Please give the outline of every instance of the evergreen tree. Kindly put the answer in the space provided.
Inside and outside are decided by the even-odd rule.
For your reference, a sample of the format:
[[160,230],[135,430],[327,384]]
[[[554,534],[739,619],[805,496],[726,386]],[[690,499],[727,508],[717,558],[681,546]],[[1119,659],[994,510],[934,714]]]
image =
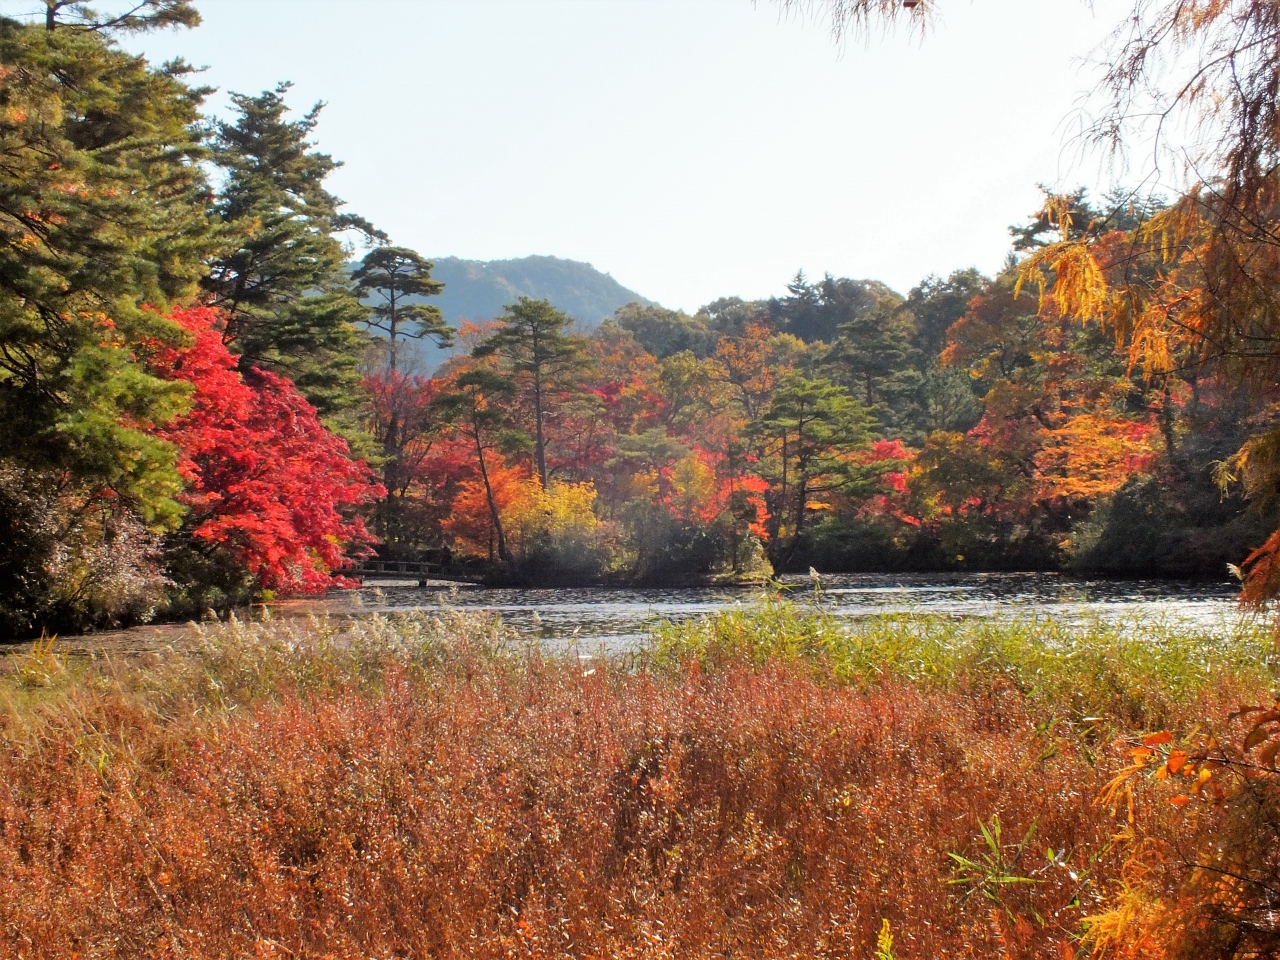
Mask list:
[[180,65],[153,71],[143,59],[124,53],[99,31],[42,28],[0,19],[0,60],[8,70],[0,95],[0,203],[0,415],[0,456],[115,489],[150,519],[173,512],[169,495],[176,485],[170,448],[147,437],[140,426],[165,419],[181,404],[182,390],[144,373],[134,361],[130,347],[146,340],[180,341],[183,333],[156,311],[193,290],[201,260],[213,247],[202,198],[207,188],[196,161],[202,156],[194,128],[202,92],[185,86]]
[[227,177],[215,204],[229,242],[227,251],[213,261],[205,285],[213,303],[227,313],[226,339],[244,370],[256,366],[285,372],[322,414],[331,414],[355,403],[356,369],[364,341],[359,325],[369,316],[353,288],[347,268],[348,253],[337,234],[353,230],[370,242],[386,240],[384,235],[358,216],[340,212],[343,202],[327,191],[323,182],[341,164],[315,149],[309,140],[324,104],[318,103],[299,120],[288,120],[285,96],[291,84],[284,83],[257,96],[231,94],[236,120],[214,124],[211,155]]
[[885,299],[898,299],[896,294],[881,282],[838,278],[827,273],[819,284],[810,284],[801,270],[787,287],[791,296],[770,301],[769,312],[776,327],[808,343],[820,341],[830,343],[838,336],[840,326],[873,309]]
[[819,290],[809,283],[803,270],[799,270],[787,287],[790,296],[780,301],[775,299],[770,302],[770,313],[778,327],[806,341],[821,339],[820,331],[823,326],[822,305]]
[[916,429],[921,404],[919,396],[924,378],[917,368],[919,355],[911,343],[915,328],[912,316],[897,299],[882,298],[873,308],[856,312],[850,319],[840,324],[838,335],[827,357],[840,373],[840,377],[873,413],[890,436],[901,437]]
[[134,0],[118,13],[102,14],[78,0],[45,0],[44,26],[48,32],[63,26],[100,32],[137,32],[168,27],[195,27],[202,21],[190,0]]
[[445,321],[438,306],[412,301],[443,292],[444,284],[431,278],[432,264],[414,251],[401,247],[383,246],[370,251],[352,277],[357,295],[364,301],[376,298],[366,325],[386,335],[388,344],[388,365],[391,370],[397,370],[399,340],[406,338],[419,339],[429,337],[442,347],[452,343],[453,330]]
[[783,379],[761,421],[753,428],[765,442],[769,456],[762,463],[762,474],[771,484],[767,495],[771,516],[771,549],[778,564],[784,568],[795,553],[804,532],[811,497],[870,481],[868,470],[852,461],[850,455],[869,445],[874,422],[866,408],[845,389],[825,379],[811,379],[793,371]]
[[947,330],[964,316],[972,299],[983,291],[990,281],[975,268],[955,271],[945,279],[931,275],[910,291],[905,305],[915,319],[915,331],[911,341],[918,352],[921,369],[926,371],[935,365],[947,341]]
[[411,249],[386,246],[370,251],[352,277],[357,295],[364,301],[374,300],[367,325],[385,336],[387,364],[366,379],[374,440],[381,446],[382,478],[385,494],[377,510],[377,532],[387,544],[403,540],[404,496],[413,472],[407,453],[411,445],[430,433],[433,420],[420,402],[428,393],[421,378],[398,369],[402,339],[419,339],[429,337],[442,347],[452,341],[453,332],[436,306],[411,300],[439,294],[445,285],[429,276],[433,265]]
[[472,351],[475,357],[497,356],[523,389],[524,397],[533,419],[533,440],[536,469],[544,490],[548,484],[546,424],[553,395],[578,388],[572,375],[586,367],[588,360],[578,339],[565,332],[573,320],[545,301],[522,297],[499,318],[500,328]]
[[168,302],[193,293],[201,262],[213,251],[196,126],[203,91],[186,86],[181,63],[158,69],[116,47],[110,29],[71,29],[52,10],[55,29],[0,18],[0,158],[0,437],[0,538],[8,547],[0,558],[0,632],[26,630],[36,621],[81,627],[130,604],[148,579],[148,536],[177,522],[179,481],[173,447],[150,434],[149,425],[167,420],[182,408],[187,388],[150,375],[134,358],[139,344],[182,342],[183,332],[159,313]]

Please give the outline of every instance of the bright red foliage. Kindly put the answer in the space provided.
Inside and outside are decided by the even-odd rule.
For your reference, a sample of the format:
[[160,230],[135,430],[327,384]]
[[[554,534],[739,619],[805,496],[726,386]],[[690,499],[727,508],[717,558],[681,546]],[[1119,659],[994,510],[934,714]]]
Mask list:
[[343,516],[342,508],[359,506],[381,493],[365,463],[352,460],[346,442],[323,427],[314,409],[285,378],[253,368],[242,376],[221,338],[219,312],[206,306],[175,310],[170,318],[195,335],[192,345],[182,348],[160,347],[150,361],[156,375],[189,381],[194,387],[189,412],[156,431],[180,449],[179,471],[189,484],[181,498],[191,510],[187,522],[192,535],[231,551],[257,579],[261,588],[281,592],[318,593],[336,584],[331,572],[339,568],[370,539],[361,519]]
[[884,517],[893,517],[912,526],[920,526],[920,520],[903,510],[909,490],[908,483],[909,470],[914,460],[914,453],[908,450],[900,439],[881,439],[873,442],[869,449],[854,456],[855,462],[867,465],[896,465],[899,469],[889,469],[880,475],[881,492],[867,497],[858,510],[858,514],[863,518]]

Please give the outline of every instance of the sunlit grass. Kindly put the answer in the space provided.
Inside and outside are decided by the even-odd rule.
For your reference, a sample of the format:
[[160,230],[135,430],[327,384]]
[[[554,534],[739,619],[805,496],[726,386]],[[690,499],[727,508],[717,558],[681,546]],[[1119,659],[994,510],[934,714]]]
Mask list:
[[1102,714],[1132,724],[1159,724],[1181,704],[1226,681],[1246,689],[1267,690],[1280,675],[1280,655],[1270,623],[1252,619],[1226,619],[1214,628],[1156,614],[1121,618],[1061,618],[1046,614],[958,617],[924,613],[896,613],[855,618],[837,617],[818,604],[765,597],[755,605],[721,612],[698,621],[657,627],[648,660],[655,669],[680,668],[695,660],[706,670],[731,661],[759,664],[778,659],[807,661],[836,681],[862,686],[891,679],[946,689],[971,689],[999,683],[1010,685],[1032,703],[1074,720]]
[[[660,628],[644,656],[581,663],[576,650],[552,653],[485,614],[448,611],[200,626],[186,642],[132,659],[75,659],[43,645],[0,665],[0,954],[30,957],[307,956],[561,957],[872,956],[889,921],[896,955],[998,957],[1016,939],[1026,956],[1065,956],[1085,914],[1101,908],[1124,857],[1113,812],[1093,801],[1117,768],[1110,734],[1221,719],[1224,704],[1267,687],[1276,671],[1270,635],[1262,625],[1217,633],[1157,620],[1120,623],[895,615],[843,621],[818,606],[768,600],[689,624]],[[1011,841],[1035,836],[1025,853],[986,849],[997,823]],[[996,883],[998,909],[968,891]]]

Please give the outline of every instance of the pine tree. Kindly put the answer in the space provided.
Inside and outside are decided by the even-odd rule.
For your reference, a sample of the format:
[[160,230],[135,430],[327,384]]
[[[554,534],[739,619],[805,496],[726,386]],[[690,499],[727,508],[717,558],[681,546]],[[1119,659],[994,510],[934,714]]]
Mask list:
[[892,436],[900,437],[911,428],[919,413],[919,394],[924,378],[917,368],[918,354],[911,342],[914,331],[913,318],[901,303],[885,298],[871,309],[859,311],[839,326],[839,335],[832,347],[829,358],[841,372],[846,381]]
[[452,341],[453,332],[436,306],[413,301],[439,294],[445,285],[429,276],[433,264],[407,248],[384,246],[370,251],[352,277],[357,295],[365,301],[374,300],[367,325],[385,336],[387,362],[384,368],[366,377],[365,388],[372,402],[368,405],[375,441],[381,445],[382,479],[386,493],[377,510],[377,531],[386,544],[394,544],[404,539],[403,516],[404,497],[413,469],[406,451],[430,432],[431,419],[422,403],[414,401],[427,395],[421,377],[409,375],[399,368],[401,341],[429,337],[443,347]]
[[357,295],[366,302],[372,297],[376,297],[366,324],[385,335],[388,343],[388,365],[392,371],[397,369],[399,341],[406,338],[417,339],[430,338],[442,347],[451,344],[454,331],[445,321],[439,308],[432,304],[424,304],[413,300],[437,295],[443,291],[444,284],[431,278],[432,263],[414,251],[403,247],[383,246],[370,251],[352,277]]
[[202,93],[183,84],[181,65],[153,71],[143,59],[126,54],[100,32],[30,26],[0,19],[0,60],[8,71],[0,95],[0,246],[0,456],[115,490],[151,521],[175,514],[171,494],[176,487],[171,448],[145,435],[144,425],[163,420],[181,405],[183,390],[148,375],[134,362],[130,346],[146,340],[180,341],[183,333],[158,312],[168,301],[192,293],[202,259],[214,248],[203,201],[207,186],[197,163],[202,154],[194,129]]
[[103,15],[79,0],[45,0],[45,29],[50,32],[60,27],[67,27],[112,33],[123,32],[138,32],[169,27],[196,27],[202,20],[190,0],[136,0],[117,13]]
[[201,263],[213,250],[196,125],[203,91],[186,86],[181,63],[158,69],[116,47],[110,30],[63,24],[52,7],[53,29],[0,18],[0,158],[0,486],[0,539],[7,542],[0,560],[0,630],[25,631],[39,625],[81,627],[115,618],[151,588],[146,555],[156,530],[176,524],[181,513],[174,448],[148,431],[181,410],[188,389],[150,374],[134,358],[138,344],[182,342],[184,333],[161,314],[167,303],[193,293]]
[[544,490],[548,484],[546,423],[553,394],[577,388],[571,374],[581,371],[588,361],[578,340],[564,331],[573,321],[546,301],[522,297],[499,318],[500,328],[472,351],[475,357],[497,356],[523,390],[534,421],[533,440],[536,469]]
[[784,568],[801,542],[812,496],[869,482],[871,473],[851,459],[850,454],[869,446],[874,422],[867,410],[845,389],[825,379],[811,379],[793,371],[782,380],[764,416],[753,428],[763,440],[769,456],[762,464],[762,472],[771,485],[767,497],[770,506],[773,554]]
[[215,206],[228,240],[228,250],[213,261],[205,286],[213,303],[227,314],[226,342],[239,355],[242,371],[255,366],[286,373],[322,414],[329,415],[356,403],[357,366],[365,341],[359,326],[369,314],[356,295],[347,268],[348,254],[338,234],[353,230],[370,242],[386,240],[384,235],[359,216],[340,212],[343,202],[326,190],[324,181],[340,163],[314,150],[310,139],[324,104],[318,103],[299,120],[288,120],[285,96],[291,85],[284,83],[257,96],[232,94],[236,121],[216,123],[212,139],[212,157],[227,175]]
[[915,319],[915,330],[912,342],[920,354],[920,368],[926,371],[935,365],[947,341],[947,330],[964,316],[972,299],[983,291],[990,281],[975,268],[955,271],[945,280],[937,276],[928,277],[910,291],[905,305]]

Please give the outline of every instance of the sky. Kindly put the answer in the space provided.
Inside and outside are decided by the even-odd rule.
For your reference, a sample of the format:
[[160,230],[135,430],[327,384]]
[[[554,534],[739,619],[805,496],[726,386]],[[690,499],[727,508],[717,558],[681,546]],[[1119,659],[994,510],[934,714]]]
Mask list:
[[[225,91],[253,93],[291,79],[290,102],[300,111],[323,99],[317,145],[345,163],[331,178],[332,190],[401,244],[427,255],[488,260],[542,254],[587,261],[648,298],[690,311],[720,296],[765,297],[782,293],[795,272],[880,279],[903,293],[926,276],[973,266],[998,271],[1009,247],[1008,225],[1027,219],[1038,208],[1038,185],[1108,187],[1095,159],[1079,160],[1069,118],[1097,72],[1086,61],[1128,9],[1128,0],[987,0],[942,0],[940,25],[924,39],[904,32],[836,45],[822,21],[783,17],[769,0],[376,0],[196,0],[205,22],[198,29],[133,37],[126,44],[158,62],[179,55],[207,69],[201,79],[223,91],[209,102],[212,112],[226,111]],[[0,13],[31,9],[33,0],[0,0]]]

